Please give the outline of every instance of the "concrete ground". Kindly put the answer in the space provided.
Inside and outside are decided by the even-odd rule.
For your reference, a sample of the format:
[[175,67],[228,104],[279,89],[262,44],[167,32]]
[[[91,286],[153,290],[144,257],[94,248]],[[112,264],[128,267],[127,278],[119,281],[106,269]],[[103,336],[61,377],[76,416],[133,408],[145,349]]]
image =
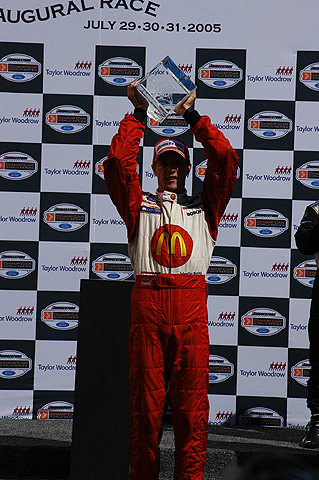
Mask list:
[[[0,420],[0,480],[68,480],[71,450],[72,430],[72,420]],[[262,453],[288,455],[319,471],[319,450],[308,450],[300,447],[300,441],[303,435],[303,430],[291,428],[242,427],[234,426],[211,426],[209,428],[207,463],[205,473],[205,480],[219,480],[227,469],[232,466],[240,465],[248,461],[255,454]],[[164,433],[161,445],[161,480],[173,479],[174,449],[174,441],[172,427],[168,422],[164,429]]]

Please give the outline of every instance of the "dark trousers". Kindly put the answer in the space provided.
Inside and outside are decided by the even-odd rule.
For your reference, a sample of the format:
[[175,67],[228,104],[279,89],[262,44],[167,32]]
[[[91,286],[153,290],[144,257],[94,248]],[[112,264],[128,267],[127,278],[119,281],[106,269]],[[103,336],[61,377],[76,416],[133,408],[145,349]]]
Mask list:
[[309,340],[310,344],[309,359],[311,367],[310,372],[310,377],[307,384],[308,392],[307,405],[312,414],[319,414],[319,271],[317,271],[313,287],[308,330]]

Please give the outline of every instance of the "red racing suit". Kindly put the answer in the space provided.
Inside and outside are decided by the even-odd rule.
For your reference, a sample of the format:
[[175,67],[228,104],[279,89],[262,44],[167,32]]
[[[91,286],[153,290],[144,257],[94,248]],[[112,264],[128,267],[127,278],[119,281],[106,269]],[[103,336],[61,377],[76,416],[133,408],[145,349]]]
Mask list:
[[113,138],[107,159],[104,163],[105,181],[112,200],[125,223],[128,231],[129,253],[136,279],[131,298],[130,333],[129,343],[131,428],[130,445],[130,480],[157,480],[159,475],[159,444],[162,432],[162,422],[168,390],[175,437],[175,472],[174,479],[203,480],[207,446],[208,418],[208,370],[209,344],[207,320],[207,288],[205,277],[216,240],[219,221],[232,194],[235,182],[238,163],[237,155],[224,135],[212,124],[207,116],[200,117],[191,130],[197,141],[202,143],[207,161],[207,166],[202,192],[191,196],[186,193],[158,192],[154,195],[142,192],[136,168],[136,158],[145,126],[131,114],[121,121],[118,133]]

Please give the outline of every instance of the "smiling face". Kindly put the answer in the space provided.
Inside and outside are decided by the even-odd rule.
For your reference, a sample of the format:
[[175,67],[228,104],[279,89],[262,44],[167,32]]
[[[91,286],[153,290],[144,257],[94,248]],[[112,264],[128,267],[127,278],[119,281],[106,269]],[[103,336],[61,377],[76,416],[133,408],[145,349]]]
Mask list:
[[154,173],[157,177],[158,181],[158,191],[163,192],[164,190],[176,193],[182,193],[185,188],[185,183],[186,177],[190,171],[191,167],[188,163],[182,156],[177,153],[173,151],[166,151],[159,156],[153,168]]

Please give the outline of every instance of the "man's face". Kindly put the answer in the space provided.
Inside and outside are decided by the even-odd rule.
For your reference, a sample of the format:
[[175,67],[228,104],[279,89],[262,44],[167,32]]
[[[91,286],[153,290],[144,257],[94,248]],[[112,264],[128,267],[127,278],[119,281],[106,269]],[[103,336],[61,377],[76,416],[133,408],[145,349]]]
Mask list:
[[177,153],[173,151],[167,151],[160,155],[153,169],[154,173],[157,177],[158,181],[158,188],[160,192],[165,190],[177,193],[182,193],[185,188],[185,181],[186,177],[190,171],[191,167],[182,156]]

